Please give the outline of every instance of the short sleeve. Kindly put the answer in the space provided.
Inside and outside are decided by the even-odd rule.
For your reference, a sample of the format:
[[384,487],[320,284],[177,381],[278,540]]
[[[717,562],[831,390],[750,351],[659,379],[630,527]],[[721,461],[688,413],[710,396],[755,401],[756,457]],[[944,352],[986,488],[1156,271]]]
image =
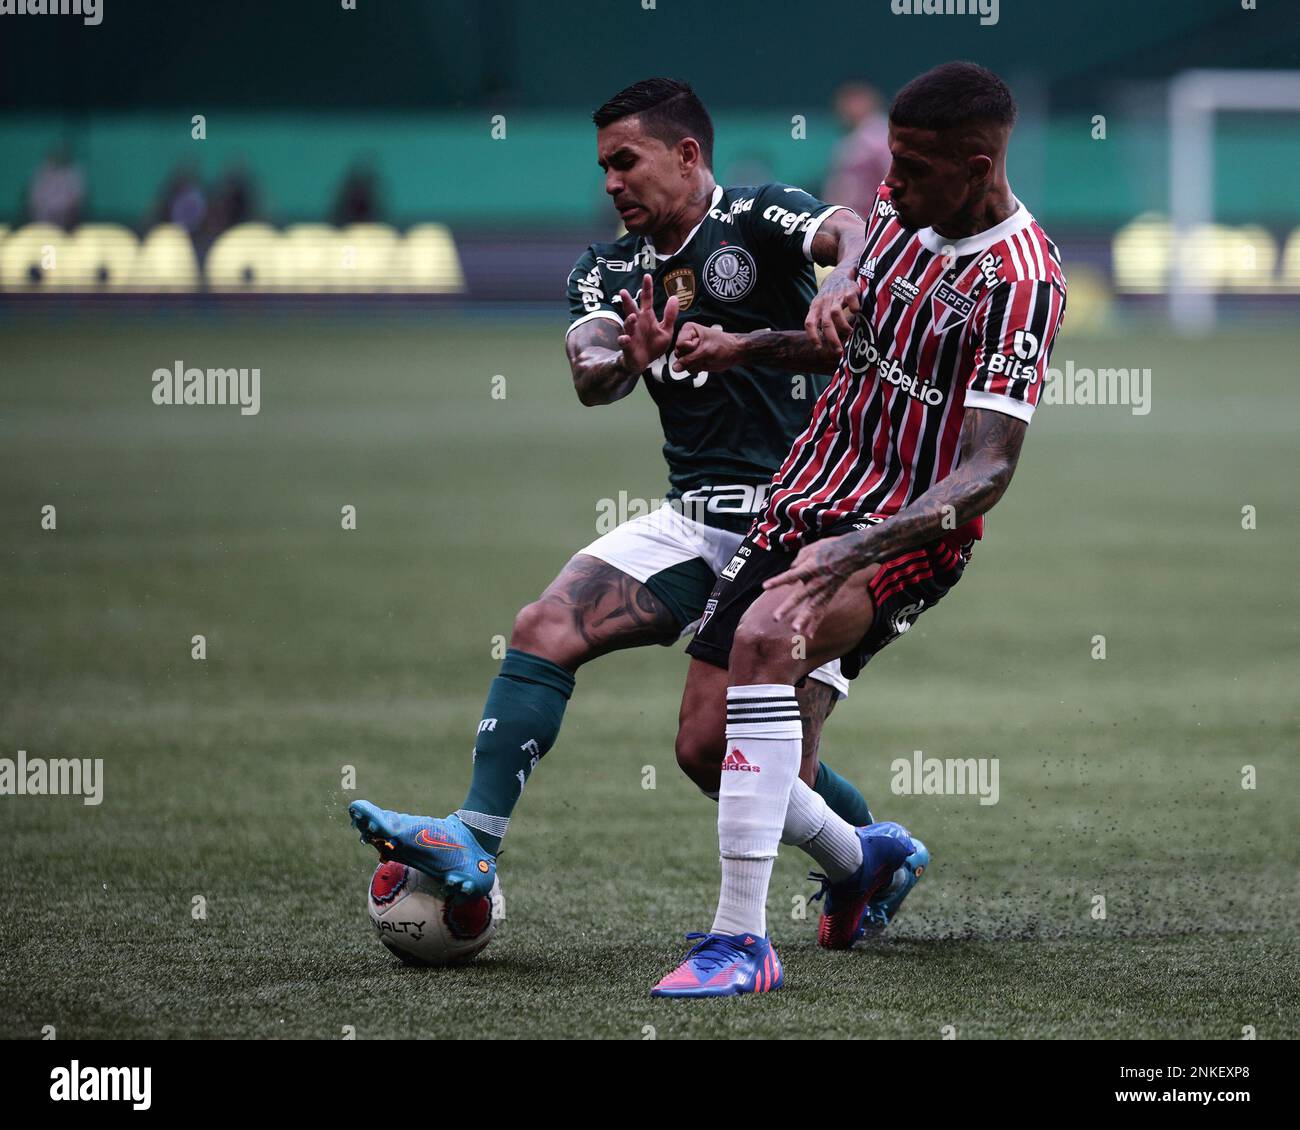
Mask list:
[[570,322],[566,334],[579,325],[596,318],[609,318],[622,325],[623,319],[615,304],[618,295],[606,294],[606,286],[594,249],[589,247],[570,272],[567,283],[567,295],[570,317]]
[[853,213],[847,206],[828,204],[799,188],[774,182],[761,187],[756,193],[752,207],[744,213],[747,235],[757,248],[796,264],[812,260],[812,243],[817,231],[828,216],[841,209]]
[[1029,422],[1040,397],[1053,343],[1064,314],[1065,292],[1059,283],[1050,280],[1030,279],[1005,282],[988,292],[975,313],[972,328],[977,337],[974,365],[966,383],[965,406],[1002,412]]

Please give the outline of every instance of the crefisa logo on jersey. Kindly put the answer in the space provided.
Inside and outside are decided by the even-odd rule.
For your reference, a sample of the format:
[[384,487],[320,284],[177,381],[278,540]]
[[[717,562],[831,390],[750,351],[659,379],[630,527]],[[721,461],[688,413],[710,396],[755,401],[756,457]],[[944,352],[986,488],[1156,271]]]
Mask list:
[[578,281],[577,286],[585,310],[590,313],[599,310],[604,302],[604,296],[599,266],[594,266],[586,276]]
[[719,248],[711,254],[705,264],[703,274],[704,284],[707,290],[722,301],[735,302],[745,297],[753,287],[756,280],[756,265],[754,259],[746,249],[730,245]]

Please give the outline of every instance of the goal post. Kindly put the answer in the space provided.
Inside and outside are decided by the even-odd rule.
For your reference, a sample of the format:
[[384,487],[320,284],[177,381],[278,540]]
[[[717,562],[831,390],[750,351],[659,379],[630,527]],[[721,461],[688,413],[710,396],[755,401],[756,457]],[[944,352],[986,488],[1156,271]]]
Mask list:
[[1263,71],[1196,69],[1177,74],[1169,83],[1168,100],[1170,150],[1168,195],[1173,241],[1170,258],[1169,316],[1177,333],[1204,333],[1213,328],[1216,309],[1215,293],[1210,287],[1200,286],[1192,275],[1189,250],[1192,233],[1198,226],[1212,224],[1214,208],[1214,131],[1216,114],[1227,111],[1300,112],[1300,71]]

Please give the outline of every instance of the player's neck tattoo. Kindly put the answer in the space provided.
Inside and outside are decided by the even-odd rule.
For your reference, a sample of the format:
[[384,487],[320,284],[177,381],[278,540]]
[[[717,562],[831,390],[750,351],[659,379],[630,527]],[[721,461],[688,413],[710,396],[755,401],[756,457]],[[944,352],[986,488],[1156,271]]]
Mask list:
[[1009,186],[1005,182],[986,190],[965,209],[941,225],[934,225],[933,229],[938,235],[955,240],[971,237],[998,225],[1015,213],[1017,205]]

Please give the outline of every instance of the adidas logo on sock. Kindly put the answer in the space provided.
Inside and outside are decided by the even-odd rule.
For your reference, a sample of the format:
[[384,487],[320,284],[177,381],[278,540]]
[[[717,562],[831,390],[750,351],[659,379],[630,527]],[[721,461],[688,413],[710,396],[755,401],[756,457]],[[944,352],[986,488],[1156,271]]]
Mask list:
[[757,773],[761,772],[761,768],[748,762],[742,753],[737,749],[733,748],[724,759],[722,766],[723,770],[741,771]]

